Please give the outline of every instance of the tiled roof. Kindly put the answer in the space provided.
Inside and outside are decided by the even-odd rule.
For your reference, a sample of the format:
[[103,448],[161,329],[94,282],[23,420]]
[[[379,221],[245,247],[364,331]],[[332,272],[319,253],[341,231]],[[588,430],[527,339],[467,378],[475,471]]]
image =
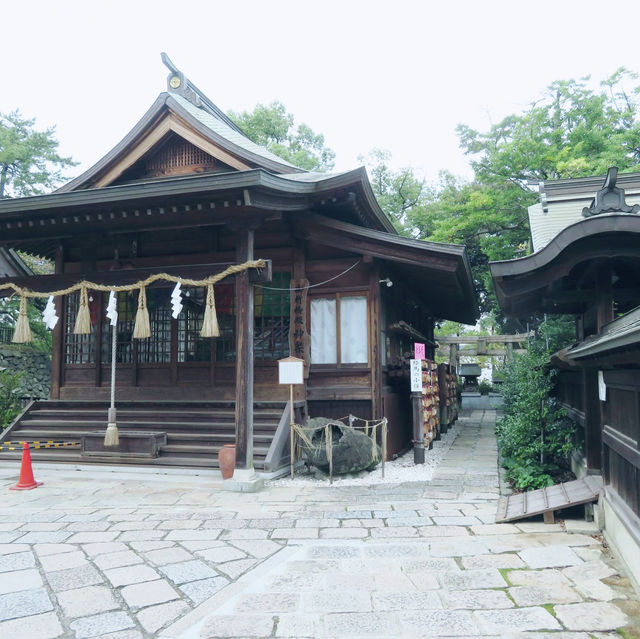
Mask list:
[[264,147],[257,144],[241,133],[235,130],[204,108],[196,106],[183,97],[175,93],[169,93],[170,97],[174,100],[193,117],[216,134],[226,139],[234,145],[254,154],[264,158],[292,168],[299,168],[271,152]]

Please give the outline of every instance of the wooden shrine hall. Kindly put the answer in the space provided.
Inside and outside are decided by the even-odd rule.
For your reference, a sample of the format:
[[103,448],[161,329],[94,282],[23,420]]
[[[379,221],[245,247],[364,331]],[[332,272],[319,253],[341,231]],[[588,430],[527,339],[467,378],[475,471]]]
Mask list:
[[545,313],[574,315],[576,323],[576,342],[553,355],[550,364],[558,369],[556,394],[568,417],[576,423],[578,434],[572,467],[578,478],[593,474],[602,474],[604,489],[601,505],[609,542],[616,546],[631,568],[631,574],[640,574],[640,334],[640,174],[617,175],[617,169],[612,167],[603,183],[602,177],[550,181],[541,184],[541,202],[528,208],[535,253],[518,259],[491,263],[491,271],[499,302],[507,315],[521,317]]
[[[328,174],[309,172],[292,165],[252,141],[163,55],[170,70],[166,89],[132,130],[93,167],[52,194],[0,201],[0,246],[48,257],[55,263],[55,274],[1,279],[40,292],[64,289],[85,280],[107,286],[123,286],[157,273],[198,280],[219,274],[227,267],[264,259],[264,265],[230,276],[214,285],[219,337],[200,336],[207,299],[207,287],[183,286],[182,312],[172,317],[171,283],[157,282],[145,290],[151,337],[132,338],[139,295],[132,292],[118,293],[115,398],[120,430],[163,432],[157,456],[130,458],[116,451],[91,456],[91,461],[216,467],[218,449],[225,443],[237,443],[237,467],[273,470],[287,463],[288,388],[278,385],[277,360],[292,355],[305,360],[305,383],[295,389],[296,420],[309,416],[389,418],[389,455],[407,447],[412,439],[408,380],[387,376],[387,368],[410,351],[417,334],[433,346],[434,318],[474,323],[478,313],[475,294],[465,247],[419,241],[399,236],[378,205],[364,169]],[[78,293],[56,296],[55,309],[60,319],[53,332],[51,400],[33,402],[1,438],[77,440],[79,433],[105,429],[110,387],[112,332],[105,314],[109,292],[89,290],[90,334],[75,334],[74,327],[82,298]],[[80,461],[80,452],[71,447],[33,453],[35,458]],[[389,330],[400,323],[409,330]]]

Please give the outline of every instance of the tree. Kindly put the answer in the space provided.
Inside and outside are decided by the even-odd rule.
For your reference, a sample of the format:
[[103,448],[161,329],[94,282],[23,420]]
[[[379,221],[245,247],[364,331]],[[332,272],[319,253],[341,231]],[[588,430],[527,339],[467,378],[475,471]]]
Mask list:
[[416,228],[412,221],[413,217],[420,217],[423,207],[428,201],[428,191],[426,180],[417,177],[409,166],[398,170],[393,170],[389,165],[392,156],[390,151],[378,148],[374,148],[366,157],[360,156],[359,160],[366,164],[373,190],[382,209],[392,221],[398,232],[408,235],[415,235]]
[[525,353],[514,357],[503,369],[504,382],[501,389],[504,397],[504,415],[497,423],[496,432],[503,465],[507,470],[507,476],[518,489],[529,490],[551,485],[556,480],[564,481],[570,470],[570,454],[574,446],[573,442],[575,427],[565,416],[557,401],[552,396],[557,370],[547,366],[553,348],[558,345],[548,342],[544,325],[538,336],[529,344]]
[[312,171],[330,171],[334,165],[335,153],[325,146],[324,135],[315,133],[307,124],[295,125],[294,116],[286,111],[285,106],[277,100],[268,105],[258,104],[252,112],[244,111],[240,113],[229,111],[228,115],[245,133],[251,140],[262,146],[296,166]]
[[54,187],[63,180],[62,170],[77,164],[70,159],[61,156],[57,153],[58,143],[54,136],[56,127],[51,127],[42,131],[35,130],[35,120],[23,118],[18,110],[5,115],[0,113],[0,199],[11,197],[36,195]]
[[462,149],[470,157],[475,179],[467,183],[445,172],[441,174],[439,183],[427,191],[429,202],[409,210],[406,217],[407,232],[415,237],[437,241],[462,243],[466,245],[483,312],[494,312],[499,321],[503,322],[493,293],[488,263],[495,260],[511,259],[530,252],[527,207],[537,201],[536,184],[545,180],[604,174],[609,166],[616,165],[622,172],[640,170],[640,86],[634,86],[638,76],[622,68],[601,83],[599,91],[589,87],[588,78],[553,82],[524,113],[509,115],[483,133],[461,124],[457,129]]

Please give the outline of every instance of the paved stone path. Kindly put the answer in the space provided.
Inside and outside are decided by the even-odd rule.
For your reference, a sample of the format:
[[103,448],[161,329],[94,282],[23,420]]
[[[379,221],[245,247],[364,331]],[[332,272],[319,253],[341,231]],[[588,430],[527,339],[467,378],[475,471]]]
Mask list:
[[[535,637],[542,639],[579,639],[620,637],[616,630],[624,627],[628,637],[640,636],[639,603],[635,593],[597,534],[567,533],[561,524],[494,524],[498,486],[493,411],[478,411],[462,416],[453,432],[444,437],[453,442],[430,482],[348,487],[271,485],[258,495],[224,492],[213,475],[205,477],[53,470],[42,465],[35,468],[36,479],[46,484],[34,491],[18,492],[6,490],[17,478],[16,464],[0,464],[0,637],[9,639],[100,638],[104,639],[251,637],[339,638],[344,637]],[[590,529],[587,524],[574,523],[573,528]]]

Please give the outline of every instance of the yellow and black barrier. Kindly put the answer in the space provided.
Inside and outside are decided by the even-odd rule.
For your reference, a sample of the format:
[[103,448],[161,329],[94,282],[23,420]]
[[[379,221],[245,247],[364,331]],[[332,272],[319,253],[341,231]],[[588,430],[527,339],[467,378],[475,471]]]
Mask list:
[[20,451],[25,443],[29,444],[29,448],[36,449],[45,448],[79,447],[81,442],[57,442],[50,440],[48,441],[6,441],[0,444],[0,451],[4,450],[13,451]]

